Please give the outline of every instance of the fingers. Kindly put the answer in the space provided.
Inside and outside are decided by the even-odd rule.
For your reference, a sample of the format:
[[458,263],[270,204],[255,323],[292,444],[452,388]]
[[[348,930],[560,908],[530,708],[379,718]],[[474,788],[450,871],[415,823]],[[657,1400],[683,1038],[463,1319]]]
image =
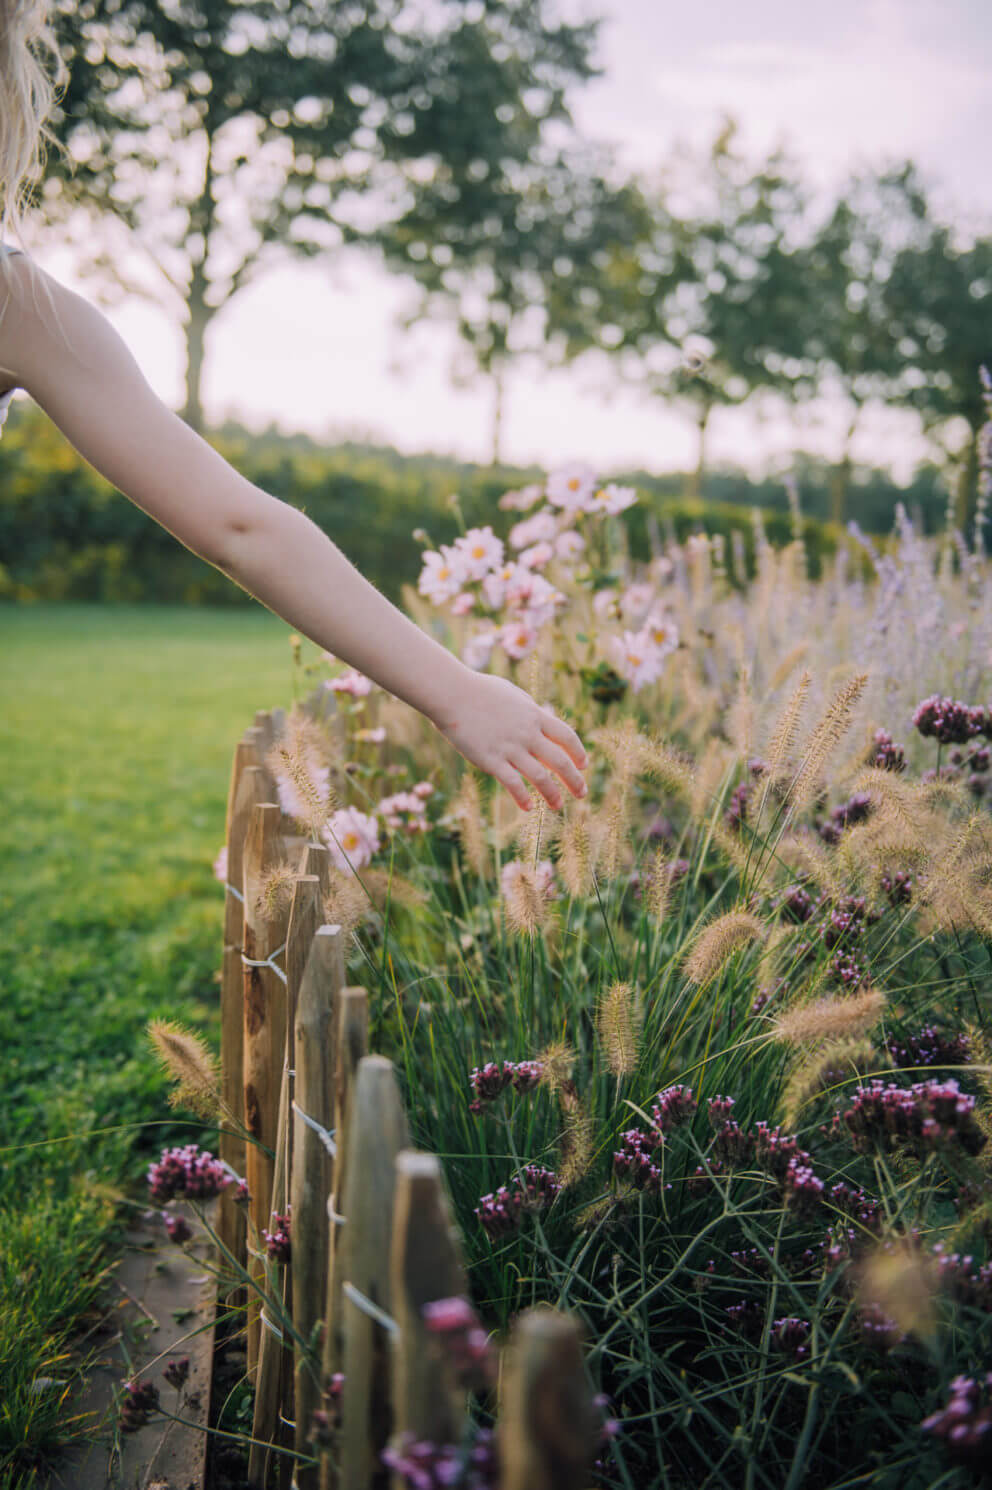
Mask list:
[[588,763],[587,754],[578,736],[571,727],[545,708],[542,712],[540,726],[544,734],[564,748],[579,768],[584,769]]
[[570,756],[550,740],[546,735],[542,736],[531,748],[531,753],[560,776],[569,787],[575,797],[586,796],[587,787],[582,775]]
[[505,787],[515,802],[524,810],[531,810],[531,797],[518,773],[510,764],[502,764],[498,766],[489,768],[490,774]]
[[552,808],[557,811],[562,805],[561,786],[552,773],[533,754],[522,752],[510,756],[510,762],[526,779],[530,780]]

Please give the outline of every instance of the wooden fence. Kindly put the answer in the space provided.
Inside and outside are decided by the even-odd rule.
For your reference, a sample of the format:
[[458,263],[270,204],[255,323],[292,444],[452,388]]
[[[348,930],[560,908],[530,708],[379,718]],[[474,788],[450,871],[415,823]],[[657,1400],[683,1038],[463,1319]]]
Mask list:
[[[347,985],[342,928],[322,922],[330,876],[330,852],[303,837],[281,810],[266,759],[286,723],[279,710],[258,713],[235,750],[227,811],[227,882],[222,979],[221,1095],[255,1143],[228,1129],[221,1137],[220,1155],[247,1180],[254,1235],[274,1230],[273,1214],[291,1212],[291,1263],[279,1265],[250,1243],[244,1214],[230,1185],[222,1197],[218,1232],[225,1247],[267,1293],[280,1296],[293,1329],[281,1330],[250,1287],[236,1294],[246,1308],[248,1372],[256,1389],[248,1483],[252,1490],[363,1490],[388,1483],[401,1490],[405,1477],[385,1471],[380,1456],[391,1436],[407,1433],[438,1444],[463,1442],[469,1398],[454,1378],[440,1341],[424,1325],[425,1304],[468,1293],[460,1244],[438,1158],[413,1150],[392,1063],[370,1051],[367,991]],[[576,1319],[548,1308],[521,1314],[498,1370],[501,1490],[585,1490],[602,1419],[589,1394]],[[281,860],[297,867],[290,904],[265,918],[258,912],[258,890],[263,877]],[[329,694],[323,689],[304,706],[312,716],[327,714]],[[315,1414],[328,1414],[317,1444],[313,1436]],[[320,1464],[305,1465],[279,1449],[317,1458]]]

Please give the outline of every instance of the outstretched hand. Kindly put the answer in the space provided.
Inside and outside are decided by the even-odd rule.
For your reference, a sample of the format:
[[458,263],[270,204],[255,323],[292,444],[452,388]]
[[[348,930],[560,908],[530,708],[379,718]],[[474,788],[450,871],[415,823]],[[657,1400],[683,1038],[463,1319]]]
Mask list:
[[588,764],[585,748],[572,728],[511,681],[489,674],[469,672],[456,696],[431,718],[436,727],[465,758],[498,780],[522,809],[529,810],[532,804],[522,778],[529,780],[554,810],[564,802],[559,777],[577,798],[585,795],[588,788],[580,773]]

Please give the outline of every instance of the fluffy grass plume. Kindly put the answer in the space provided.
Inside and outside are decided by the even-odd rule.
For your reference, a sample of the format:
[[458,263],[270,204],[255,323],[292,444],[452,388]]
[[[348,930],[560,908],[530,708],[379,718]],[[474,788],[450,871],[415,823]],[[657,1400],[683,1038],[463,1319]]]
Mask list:
[[768,794],[773,784],[781,778],[786,763],[795,747],[811,683],[811,674],[804,669],[797,684],[778,717],[772,730],[766,751],[766,763],[767,769],[757,817],[760,818]]
[[655,780],[668,792],[687,802],[691,799],[694,782],[694,772],[688,760],[658,737],[649,737],[643,751],[641,768],[644,773]]
[[206,1121],[213,1121],[221,1114],[222,1104],[217,1060],[202,1038],[172,1021],[156,1019],[148,1023],[147,1035],[166,1073],[174,1083],[168,1099],[173,1107],[190,1109]]
[[650,918],[657,924],[663,923],[669,908],[673,886],[671,866],[663,849],[655,849],[650,867],[642,883],[643,900]]
[[809,736],[799,768],[786,793],[786,799],[791,813],[795,813],[808,803],[813,794],[825,764],[852,724],[855,711],[869,680],[867,672],[853,675],[836,693]]
[[380,910],[384,910],[388,902],[412,910],[420,909],[430,904],[431,896],[426,889],[400,874],[394,869],[390,870],[384,867],[367,866],[362,869],[362,880],[373,904]]
[[336,806],[328,759],[328,743],[324,734],[314,722],[301,715],[293,715],[287,722],[284,736],[272,746],[266,756],[265,764],[275,777],[283,810],[305,828],[314,840],[319,839],[319,832]]
[[616,980],[600,1000],[597,1016],[597,1028],[599,1043],[611,1072],[618,1077],[632,1074],[636,1067],[638,1058],[641,1012],[631,984]]
[[856,1293],[863,1308],[875,1305],[905,1333],[912,1333],[925,1340],[935,1340],[937,1330],[935,1300],[940,1284],[940,1277],[936,1261],[905,1236],[888,1237],[873,1248],[853,1272]]
[[786,680],[808,653],[809,649],[809,641],[803,640],[795,645],[778,664],[768,680],[767,689],[768,693],[774,693]]
[[755,719],[752,668],[745,662],[740,662],[736,690],[727,718],[727,733],[739,757],[746,762],[753,754]]
[[836,1039],[807,1052],[791,1073],[782,1095],[781,1107],[782,1123],[790,1130],[797,1126],[803,1107],[822,1092],[834,1086],[838,1071],[862,1081],[869,1072],[874,1072],[891,1064],[887,1056],[875,1049],[869,1040],[855,1035]]
[[371,907],[369,897],[356,876],[335,869],[331,873],[330,885],[324,900],[324,921],[340,925],[346,937],[350,937],[369,914]]
[[689,982],[699,985],[707,983],[717,976],[730,958],[738,951],[763,938],[764,926],[758,917],[747,911],[735,910],[721,915],[704,927],[694,941],[685,962],[684,969]]
[[570,895],[577,899],[592,893],[594,856],[592,812],[587,802],[580,802],[573,799],[566,811],[558,837],[557,865],[558,871]]
[[451,815],[455,819],[462,854],[467,867],[481,879],[487,878],[491,868],[492,857],[487,839],[485,818],[483,813],[478,778],[472,771],[464,771],[451,806]]
[[283,861],[271,867],[260,879],[254,908],[255,914],[264,921],[273,922],[288,911],[292,902],[295,881],[299,872],[287,862]]
[[530,935],[546,929],[552,916],[551,906],[539,883],[535,869],[527,865],[522,865],[504,887],[501,903],[508,928],[519,935]]
[[773,1021],[771,1028],[773,1036],[779,1042],[795,1046],[809,1042],[862,1035],[877,1023],[886,1006],[886,998],[881,990],[869,987],[854,994],[835,998],[824,998],[798,1004],[786,1010]]

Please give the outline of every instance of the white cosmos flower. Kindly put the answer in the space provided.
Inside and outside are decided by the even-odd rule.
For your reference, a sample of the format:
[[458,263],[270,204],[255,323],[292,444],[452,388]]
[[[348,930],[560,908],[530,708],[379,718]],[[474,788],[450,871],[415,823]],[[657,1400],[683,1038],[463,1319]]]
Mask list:
[[586,503],[586,510],[592,512],[601,511],[610,514],[619,513],[637,501],[637,494],[635,488],[611,483],[593,490]]
[[466,614],[473,610],[476,600],[476,596],[470,591],[463,591],[454,597],[451,606],[451,611],[453,615],[460,616]]
[[632,620],[640,618],[648,609],[654,596],[654,586],[644,583],[631,583],[621,595],[619,603],[621,612],[625,619]]
[[585,510],[596,486],[596,473],[589,465],[576,462],[558,468],[549,475],[547,486],[548,500],[554,505],[570,511]]
[[531,484],[519,490],[509,491],[499,498],[497,505],[502,510],[527,510],[535,504],[543,495],[543,487],[539,484]]
[[418,581],[418,591],[429,598],[436,604],[442,604],[460,591],[467,576],[461,558],[451,546],[442,545],[440,552],[428,551],[423,556],[423,568]]
[[636,632],[625,631],[621,637],[611,637],[611,644],[619,673],[629,681],[634,691],[656,681],[661,675],[667,653],[653,643],[645,629]]
[[659,611],[655,610],[649,616],[641,629],[650,639],[655,646],[664,651],[666,655],[675,649],[679,642],[679,633],[674,621]]
[[503,562],[504,545],[502,540],[495,535],[491,526],[470,529],[465,535],[456,539],[453,548],[463,563],[467,579],[480,580],[488,573],[499,569]]
[[615,603],[618,595],[614,588],[605,588],[595,592],[593,598],[593,608],[597,618],[603,619],[615,613]]
[[345,871],[353,871],[369,863],[373,854],[379,847],[378,829],[375,818],[363,813],[358,808],[350,807],[337,810],[330,817],[322,833],[336,866]]

